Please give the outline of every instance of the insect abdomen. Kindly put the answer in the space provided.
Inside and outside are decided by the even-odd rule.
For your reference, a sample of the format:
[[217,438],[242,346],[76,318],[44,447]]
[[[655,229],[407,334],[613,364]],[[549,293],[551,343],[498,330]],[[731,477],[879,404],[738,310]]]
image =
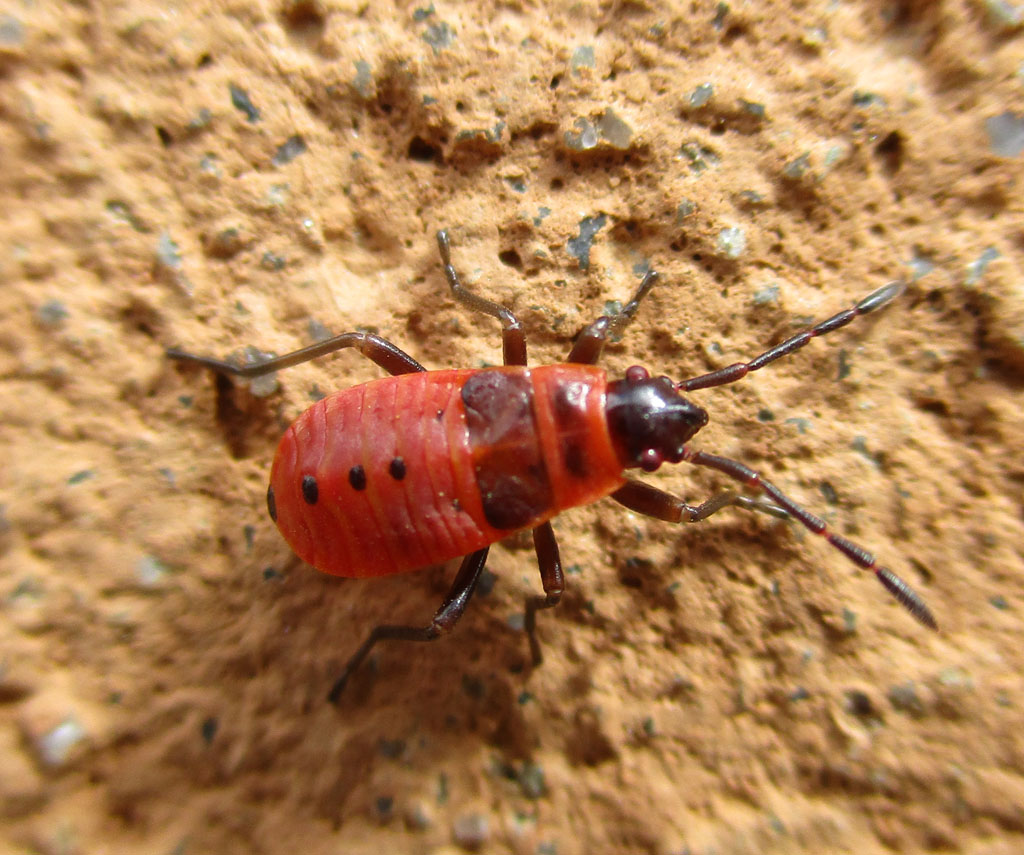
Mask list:
[[[471,372],[465,370],[416,373],[385,378],[338,392],[316,403],[296,420],[281,440],[270,476],[279,529],[299,556],[322,571],[352,577],[384,575],[436,563],[473,550],[484,534],[459,499],[473,490],[472,470],[466,465],[465,431],[458,399],[462,376]],[[314,496],[310,479],[317,485]]]
[[536,526],[567,507],[595,500],[622,485],[621,467],[614,456],[603,418],[604,373],[587,366],[553,366],[534,368],[467,369],[416,373],[381,379],[327,396],[300,416],[282,438],[271,473],[270,502],[278,527],[298,556],[324,572],[351,577],[386,575],[435,564],[475,551],[519,529]]

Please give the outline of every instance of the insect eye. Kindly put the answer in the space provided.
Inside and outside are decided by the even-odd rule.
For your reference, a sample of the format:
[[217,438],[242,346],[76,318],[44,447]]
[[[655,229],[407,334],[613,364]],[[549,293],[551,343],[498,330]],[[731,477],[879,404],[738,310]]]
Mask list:
[[652,472],[658,469],[665,460],[661,452],[655,449],[647,449],[640,455],[640,467],[645,471]]
[[638,383],[648,379],[649,377],[649,373],[643,366],[635,365],[627,369],[625,377],[627,381],[632,384]]

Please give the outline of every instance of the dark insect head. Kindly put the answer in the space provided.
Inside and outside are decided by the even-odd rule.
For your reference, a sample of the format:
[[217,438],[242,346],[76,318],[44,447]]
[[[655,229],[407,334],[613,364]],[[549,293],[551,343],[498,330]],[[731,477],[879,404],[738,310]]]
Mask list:
[[625,468],[641,468],[647,471],[654,471],[664,462],[677,463],[684,459],[685,445],[708,421],[708,412],[680,395],[675,384],[666,376],[651,378],[645,368],[634,366],[627,370],[625,379],[608,383],[606,395],[606,417],[609,430],[619,458]]

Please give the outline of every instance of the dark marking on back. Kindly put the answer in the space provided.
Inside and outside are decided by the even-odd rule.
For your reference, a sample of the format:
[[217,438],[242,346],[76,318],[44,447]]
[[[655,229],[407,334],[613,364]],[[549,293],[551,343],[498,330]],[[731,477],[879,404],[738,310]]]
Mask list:
[[471,375],[463,386],[462,395],[478,487],[480,491],[484,515],[490,525],[497,529],[510,530],[524,527],[551,506],[553,496],[537,433],[533,404],[533,386],[526,374],[488,368]]
[[307,504],[314,505],[317,503],[319,495],[318,484],[316,478],[310,474],[303,477],[301,485],[303,496]]
[[367,481],[365,471],[362,465],[355,465],[349,470],[348,479],[351,486],[355,489],[360,491],[366,489]]
[[589,474],[589,468],[584,451],[587,430],[586,411],[586,400],[590,387],[585,383],[570,381],[559,386],[554,397],[554,413],[559,441],[559,449],[566,471],[574,477],[585,479]]
[[267,496],[267,506],[269,515],[274,522],[277,523],[277,514],[275,493],[272,485],[268,487]]
[[560,449],[566,469],[571,475],[584,480],[589,475],[589,469],[582,446],[573,437],[560,437]]
[[389,467],[389,473],[391,477],[398,481],[403,480],[406,474],[406,465],[402,457],[396,456],[391,461]]

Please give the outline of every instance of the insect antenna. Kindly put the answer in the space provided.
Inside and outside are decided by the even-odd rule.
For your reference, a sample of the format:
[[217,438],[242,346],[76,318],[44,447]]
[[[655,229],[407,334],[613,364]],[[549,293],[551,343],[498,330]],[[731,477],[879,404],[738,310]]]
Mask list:
[[905,291],[905,282],[894,281],[873,292],[853,306],[795,335],[766,351],[748,362],[739,362],[697,377],[677,383],[678,390],[684,392],[730,384],[784,356],[788,355],[804,347],[814,338],[831,332],[849,324],[857,317],[876,311],[895,299]]
[[922,598],[903,580],[889,569],[878,565],[874,555],[848,539],[830,531],[825,521],[811,513],[788,497],[776,486],[742,463],[731,459],[687,449],[684,458],[690,463],[719,471],[750,488],[763,492],[776,504],[812,532],[821,536],[858,566],[873,571],[880,584],[922,624],[934,630],[938,628],[934,616]]

